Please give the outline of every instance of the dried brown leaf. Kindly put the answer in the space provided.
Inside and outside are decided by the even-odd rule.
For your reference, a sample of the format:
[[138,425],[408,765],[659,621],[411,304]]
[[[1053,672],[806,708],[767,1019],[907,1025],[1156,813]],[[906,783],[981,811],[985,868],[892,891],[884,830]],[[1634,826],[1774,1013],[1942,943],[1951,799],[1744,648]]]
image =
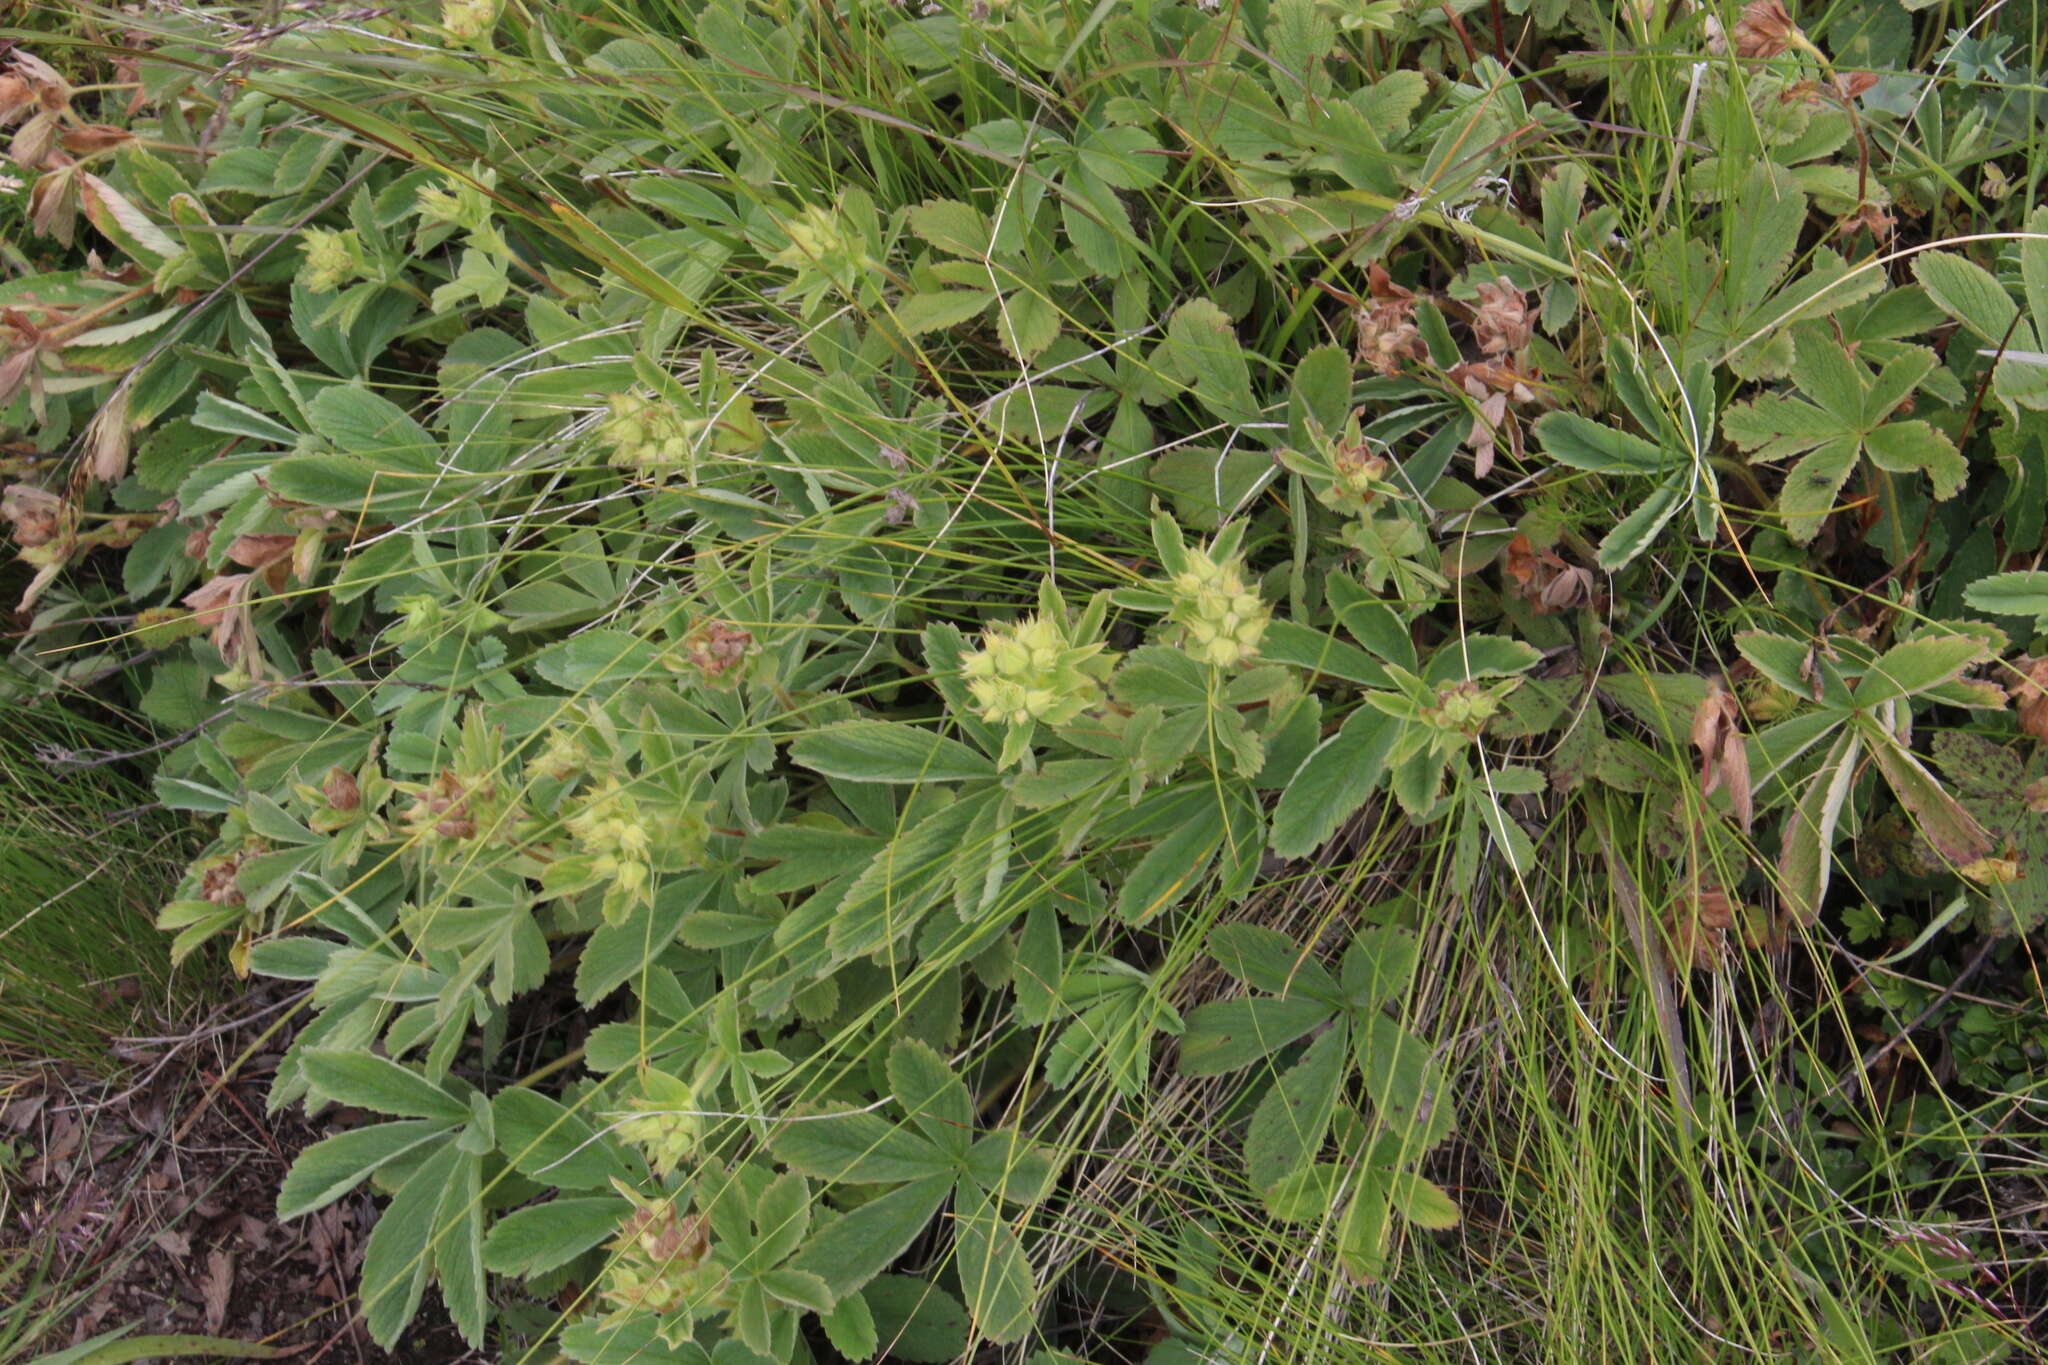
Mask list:
[[218,1334],[224,1325],[235,1280],[235,1256],[226,1250],[215,1250],[208,1253],[207,1269],[198,1286],[205,1306],[205,1331],[210,1334]]

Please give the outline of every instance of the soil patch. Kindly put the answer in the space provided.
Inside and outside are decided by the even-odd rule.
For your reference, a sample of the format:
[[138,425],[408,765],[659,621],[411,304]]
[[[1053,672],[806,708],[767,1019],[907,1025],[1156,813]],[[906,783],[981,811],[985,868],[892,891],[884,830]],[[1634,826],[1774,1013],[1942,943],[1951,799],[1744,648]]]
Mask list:
[[195,1333],[273,1345],[298,1360],[347,1365],[453,1363],[469,1354],[431,1301],[393,1353],[377,1350],[356,1320],[353,1291],[376,1206],[364,1190],[290,1224],[275,1220],[276,1190],[294,1156],[319,1138],[352,1124],[348,1111],[306,1119],[297,1108],[267,1116],[263,1100],[290,1032],[281,1028],[224,1084],[221,1078],[252,1043],[289,1011],[296,997],[258,992],[235,1004],[233,1018],[215,1020],[183,1036],[117,1040],[116,1053],[127,1067],[112,1081],[57,1065],[11,1070],[0,1095],[0,1301],[26,1317],[28,1337],[41,1350],[56,1350],[122,1326],[139,1335]]

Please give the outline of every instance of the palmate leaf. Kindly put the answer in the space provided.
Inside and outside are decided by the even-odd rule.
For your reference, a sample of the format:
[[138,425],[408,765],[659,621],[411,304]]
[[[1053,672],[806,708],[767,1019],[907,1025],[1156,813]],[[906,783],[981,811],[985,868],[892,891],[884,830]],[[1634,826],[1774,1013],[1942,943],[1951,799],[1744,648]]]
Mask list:
[[1931,373],[1933,357],[1915,349],[1897,355],[1874,374],[1827,329],[1816,325],[1797,332],[1790,376],[1798,394],[1769,394],[1730,408],[1723,419],[1726,432],[1754,463],[1772,463],[1799,457],[1787,474],[1778,504],[1789,536],[1800,545],[1811,541],[1837,507],[1838,495],[1864,456],[1886,473],[1925,473],[1937,501],[1955,496],[1967,478],[1967,463],[1949,438],[1924,421],[1893,421],[1890,416]]

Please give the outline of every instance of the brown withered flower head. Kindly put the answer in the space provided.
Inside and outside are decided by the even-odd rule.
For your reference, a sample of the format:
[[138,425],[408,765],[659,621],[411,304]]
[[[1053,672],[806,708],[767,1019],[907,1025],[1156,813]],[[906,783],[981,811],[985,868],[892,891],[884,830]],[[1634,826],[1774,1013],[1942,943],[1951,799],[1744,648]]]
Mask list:
[[62,534],[67,506],[61,497],[33,484],[12,484],[0,495],[0,518],[8,522],[14,541],[25,550],[51,543]]
[[339,766],[332,766],[323,783],[322,795],[330,808],[338,812],[349,812],[358,809],[361,804],[361,792],[359,783],[355,776]]
[[1794,39],[1803,37],[1781,0],[1750,0],[1743,7],[1732,33],[1734,50],[1737,56],[1750,59],[1767,59],[1780,55],[1796,44]]
[[1479,301],[1472,322],[1474,340],[1485,356],[1497,358],[1519,351],[1533,339],[1535,311],[1525,293],[1503,277],[1476,285]]
[[707,683],[715,685],[728,681],[755,651],[755,643],[750,631],[713,618],[695,622],[682,640],[683,653],[688,663]]
[[1397,375],[1404,360],[1421,359],[1426,354],[1423,341],[1413,319],[1415,292],[1395,284],[1381,266],[1374,264],[1368,270],[1368,300],[1359,305],[1354,314],[1357,326],[1357,353],[1360,360],[1385,376]]

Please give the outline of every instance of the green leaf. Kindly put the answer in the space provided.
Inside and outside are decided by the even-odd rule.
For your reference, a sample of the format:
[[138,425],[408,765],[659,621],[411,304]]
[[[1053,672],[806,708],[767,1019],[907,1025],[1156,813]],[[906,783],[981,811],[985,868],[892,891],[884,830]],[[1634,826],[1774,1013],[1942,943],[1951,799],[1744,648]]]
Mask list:
[[968,829],[984,808],[1001,797],[999,792],[988,790],[940,809],[899,835],[878,851],[848,889],[827,932],[827,945],[831,953],[842,960],[874,953],[912,932],[942,896],[950,894],[954,887],[952,872]]
[[[1030,361],[1058,338],[1061,327],[1061,312],[1047,296],[1034,287],[1026,287],[1002,296],[997,303],[997,327],[999,340],[1011,355],[1021,361]],[[1032,401],[1032,415],[1008,414],[1012,421],[998,424],[1019,427],[1041,425],[1042,412]],[[1027,401],[1033,397],[1027,390]]]
[[1935,498],[1943,501],[1956,495],[1967,481],[1968,463],[1949,438],[1925,421],[1904,421],[1879,426],[1865,437],[1864,448],[1872,463],[1887,472],[1901,474],[1918,472],[1927,474]]
[[955,289],[916,293],[900,299],[894,309],[895,318],[906,334],[914,336],[959,326],[982,313],[997,296],[993,291]]
[[793,1170],[835,1183],[889,1183],[913,1181],[954,1170],[957,1163],[944,1150],[899,1123],[893,1123],[874,1113],[850,1113],[821,1118],[800,1116],[785,1123],[774,1144],[775,1155]]
[[1682,482],[1675,480],[1658,486],[1603,538],[1596,552],[1596,565],[1604,571],[1612,573],[1624,568],[1653,544],[1658,534],[1684,503],[1686,492]]
[[208,431],[247,438],[289,450],[299,441],[299,433],[270,416],[246,405],[209,392],[201,392],[190,420],[192,425]]
[[1964,589],[1964,601],[1975,610],[1998,616],[2048,617],[2048,570],[2025,570],[1995,574],[1977,580]]
[[785,1304],[822,1315],[829,1314],[834,1308],[835,1298],[822,1278],[812,1273],[787,1269],[764,1271],[757,1280],[761,1288],[772,1297]]
[[1077,148],[1077,160],[1085,171],[1120,190],[1140,190],[1158,182],[1168,158],[1160,154],[1157,138],[1142,128],[1112,124],[1084,138]]
[[618,1232],[633,1206],[618,1196],[582,1196],[557,1199],[513,1211],[494,1222],[483,1246],[483,1266],[492,1273],[530,1277],[553,1269],[596,1246]]
[[1289,407],[1289,440],[1301,450],[1312,450],[1317,442],[1339,433],[1350,410],[1354,370],[1350,353],[1336,346],[1324,344],[1309,351],[1297,365],[1293,373]]
[[973,1141],[974,1113],[969,1091],[942,1056],[924,1042],[911,1038],[900,1038],[891,1048],[885,1068],[895,1100],[930,1141],[957,1158],[965,1155]]
[[1963,671],[1991,656],[1988,642],[1972,635],[1922,636],[1894,645],[1868,665],[1853,692],[1857,709],[1866,709],[1893,699],[1925,692],[1960,675]]
[[2005,289],[1991,274],[1960,256],[1949,252],[1932,251],[1916,254],[1912,263],[1913,274],[1940,307],[1990,346],[2012,344],[2024,347],[2032,344],[2032,337],[2023,342],[2014,334],[2019,308]]
[[1363,706],[1355,710],[1338,733],[1314,749],[1289,783],[1275,810],[1269,844],[1276,856],[1291,858],[1304,856],[1322,845],[1379,789],[1386,762],[1401,729],[1401,722],[1374,707]]
[[365,1052],[313,1049],[302,1056],[304,1074],[318,1093],[338,1103],[385,1114],[433,1120],[451,1124],[464,1122],[471,1115],[467,1105],[415,1072],[393,1061]]
[[1361,649],[1326,633],[1287,619],[1275,619],[1270,622],[1259,643],[1259,656],[1268,662],[1292,665],[1342,680],[1380,688],[1391,687],[1391,680],[1381,663]]
[[[756,1269],[774,1266],[785,1260],[802,1245],[810,1228],[812,1201],[808,1182],[798,1173],[786,1172],[768,1185],[759,1198],[753,1213],[757,1239],[747,1251],[743,1263]],[[824,1297],[825,1310],[831,1306],[829,1293],[820,1282],[818,1289]]]
[[1303,996],[1286,998],[1258,997],[1212,1002],[1197,1007],[1188,1015],[1186,1031],[1180,1042],[1180,1062],[1183,1075],[1212,1076],[1240,1069],[1302,1037],[1334,1014],[1333,1005]]
[[1042,1201],[1050,1192],[1059,1169],[1059,1161],[1051,1151],[1024,1138],[1014,1130],[1002,1130],[987,1135],[976,1142],[968,1154],[963,1168],[967,1177],[998,1201],[1030,1206]]
[[789,1263],[791,1268],[816,1273],[839,1298],[860,1289],[889,1266],[930,1223],[954,1186],[950,1166],[946,1173],[918,1179],[817,1228],[806,1247]]
[[1223,421],[1244,424],[1259,420],[1259,410],[1252,397],[1248,363],[1228,316],[1210,299],[1192,299],[1177,309],[1169,322],[1167,347],[1176,364],[1188,375],[1195,398]]
[[1244,1146],[1248,1172],[1254,1188],[1265,1190],[1309,1164],[1323,1145],[1343,1082],[1350,1070],[1348,1029],[1341,1022],[1321,1035],[1269,1090],[1254,1112]]
[[1341,968],[1343,990],[1351,1007],[1360,1011],[1376,1009],[1404,994],[1412,981],[1419,956],[1419,946],[1414,935],[1403,929],[1373,926],[1361,930],[1345,953]]
[[908,221],[912,231],[929,244],[956,255],[980,259],[988,252],[992,237],[989,221],[982,211],[956,200],[934,199],[926,201],[909,211]]
[[308,421],[316,433],[329,439],[344,452],[374,458],[377,463],[391,464],[396,458],[429,470],[439,446],[429,433],[394,403],[353,383],[323,386],[307,406]]
[[1426,1228],[1441,1230],[1456,1227],[1459,1221],[1459,1212],[1456,1205],[1442,1188],[1409,1171],[1395,1170],[1387,1172],[1387,1190],[1395,1210],[1410,1221]]
[[905,1360],[924,1365],[946,1365],[966,1355],[969,1328],[966,1310],[957,1298],[928,1278],[886,1274],[874,1280],[861,1294],[872,1310],[880,1341],[888,1358]]
[[1808,665],[1809,649],[1806,643],[1793,638],[1768,632],[1752,631],[1738,634],[1735,638],[1736,649],[1770,681],[1798,695],[1807,695],[1809,682],[1803,675]]
[[26,1365],[127,1365],[137,1361],[201,1356],[212,1358],[270,1359],[286,1354],[282,1349],[257,1343],[192,1334],[175,1334],[126,1337],[133,1324],[91,1337],[64,1350],[35,1357]]
[[1033,1326],[1036,1289],[1029,1262],[1018,1239],[986,1195],[972,1184],[963,1184],[956,1194],[954,1214],[958,1277],[975,1332],[997,1344],[1019,1341]]
[[541,677],[573,693],[608,692],[657,670],[657,649],[646,641],[622,631],[601,629],[582,632],[544,648],[534,659],[532,667]]
[[467,1160],[452,1143],[431,1156],[417,1168],[382,1211],[364,1246],[360,1291],[364,1321],[376,1343],[389,1351],[418,1309],[432,1264],[430,1245],[445,1192],[455,1181],[458,1166]]
[[1778,865],[1781,897],[1787,909],[1803,923],[1810,923],[1818,914],[1831,877],[1834,836],[1854,778],[1862,737],[1853,729],[1846,729],[1829,750],[1818,771],[1808,779],[1783,830]]
[[997,772],[992,760],[965,745],[928,729],[882,721],[856,720],[833,725],[797,739],[789,749],[793,761],[829,776],[860,782],[907,784],[992,777]]
[[1221,925],[1211,931],[1206,949],[1228,973],[1246,984],[1277,996],[1297,993],[1329,1000],[1337,995],[1337,984],[1320,962],[1287,935],[1261,925],[1238,923]]
[[1667,472],[1682,457],[1642,439],[1569,412],[1555,411],[1538,418],[1533,429],[1546,454],[1571,467],[1589,472],[1619,475],[1658,476]]
[[1989,855],[1993,850],[1993,841],[1983,826],[1899,741],[1874,725],[1870,737],[1871,754],[1893,793],[1912,816],[1917,828],[1930,845],[1953,864],[1965,866]]
[[465,1153],[457,1161],[453,1178],[446,1185],[433,1239],[433,1254],[443,1306],[465,1342],[472,1347],[481,1347],[489,1309],[482,1253],[484,1240],[481,1157]]
[[565,1188],[604,1188],[614,1178],[634,1179],[644,1176],[644,1166],[613,1137],[603,1135],[583,1114],[529,1088],[507,1088],[491,1101],[496,1144],[514,1170],[550,1185]]
[[1492,677],[1518,676],[1542,661],[1542,652],[1524,641],[1493,635],[1469,634],[1455,637],[1432,657],[1427,674],[1432,682],[1450,682]]
[[1204,876],[1229,831],[1218,799],[1188,803],[1186,818],[1155,843],[1128,876],[1117,898],[1118,917],[1132,924],[1141,924],[1176,902]]
[[1440,1079],[1426,1043],[1397,1021],[1383,1014],[1371,1014],[1360,1021],[1352,1039],[1366,1094],[1372,1099],[1386,1128],[1395,1133],[1426,1142],[1447,1128],[1436,1109],[1444,1103],[1437,1094]]
[[880,1344],[875,1321],[864,1295],[856,1293],[839,1299],[830,1311],[820,1314],[819,1323],[835,1351],[852,1361],[865,1361],[875,1356]]
[[316,1142],[298,1155],[278,1190],[277,1219],[288,1220],[314,1212],[348,1193],[383,1165],[449,1133],[447,1124],[417,1119],[370,1125],[336,1134]]

